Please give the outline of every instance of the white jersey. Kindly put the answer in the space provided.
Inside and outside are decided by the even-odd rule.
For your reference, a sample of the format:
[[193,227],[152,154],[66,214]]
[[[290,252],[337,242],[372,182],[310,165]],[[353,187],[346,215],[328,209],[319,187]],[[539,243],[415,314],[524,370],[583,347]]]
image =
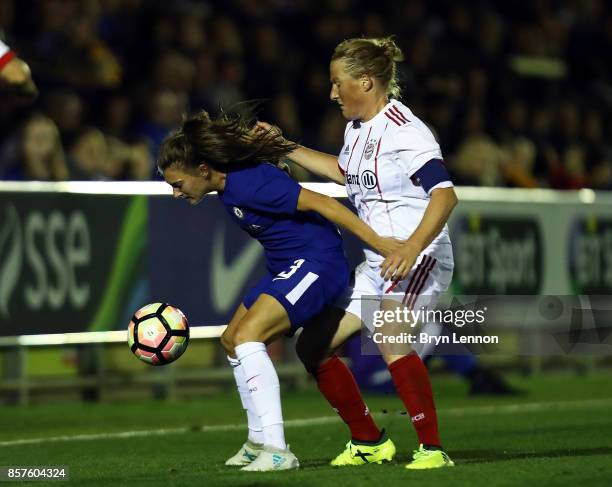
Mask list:
[[15,56],[13,52],[9,47],[0,40],[0,69],[2,68]]
[[[431,197],[412,176],[431,159],[442,159],[441,150],[429,128],[399,101],[392,100],[377,115],[367,122],[355,123],[349,122],[345,131],[344,145],[338,160],[339,166],[346,179],[346,188],[350,200],[357,210],[359,217],[380,235],[406,239],[412,234],[421,221]],[[421,255],[430,255],[439,261],[452,264],[453,260],[448,228],[447,225]],[[378,267],[384,258],[372,250],[365,249],[367,263],[372,267]],[[448,180],[430,189],[454,186]]]
[[0,58],[2,58],[6,53],[10,51],[10,48],[0,40]]

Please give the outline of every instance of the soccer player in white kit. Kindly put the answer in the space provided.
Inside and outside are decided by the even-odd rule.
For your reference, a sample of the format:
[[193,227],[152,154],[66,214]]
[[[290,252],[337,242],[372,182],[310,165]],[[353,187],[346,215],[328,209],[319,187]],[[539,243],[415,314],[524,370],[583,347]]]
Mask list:
[[[304,330],[297,344],[298,355],[315,378],[322,393],[350,428],[352,437],[345,450],[330,463],[335,466],[358,465],[391,461],[395,453],[395,445],[376,425],[370,415],[351,372],[333,351],[362,328],[362,299],[376,299],[381,310],[397,308],[398,304],[416,310],[434,306],[437,298],[450,284],[453,268],[452,250],[446,223],[457,199],[438,144],[430,130],[403,104],[396,99],[399,93],[396,77],[396,62],[404,58],[392,38],[377,39],[349,39],[337,45],[330,64],[331,91],[330,98],[337,103],[348,122],[341,152],[338,157],[300,146],[288,155],[294,162],[315,173],[345,186],[350,200],[357,210],[360,218],[380,234],[407,240],[405,244],[386,258],[369,250],[365,251],[366,260],[356,268],[354,283],[346,300],[340,304],[342,311],[319,317],[319,324]],[[397,391],[407,409],[417,433],[420,445],[406,469],[429,469],[455,465],[442,448],[439,438],[436,411],[428,373],[419,355],[406,344],[401,352],[387,345],[380,345],[380,351],[387,364]],[[257,125],[260,130],[278,130],[270,125],[262,122]]]

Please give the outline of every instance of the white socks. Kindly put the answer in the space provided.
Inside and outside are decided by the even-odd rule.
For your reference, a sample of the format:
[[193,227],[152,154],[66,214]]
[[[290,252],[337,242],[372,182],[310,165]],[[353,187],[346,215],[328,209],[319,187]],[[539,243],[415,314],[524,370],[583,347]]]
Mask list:
[[228,361],[232,367],[238,391],[243,407],[246,412],[249,432],[248,434],[248,438],[252,443],[263,444],[264,442],[263,429],[259,417],[255,412],[254,408],[246,382],[246,378],[243,369],[240,365],[240,360],[228,356]]
[[269,357],[264,343],[258,342],[247,342],[235,347],[235,352],[241,368],[246,388],[250,396],[250,403],[246,402],[248,406],[252,405],[253,411],[259,420],[263,431],[263,443],[268,446],[272,446],[284,450],[286,449],[284,433],[280,394],[280,386],[277,374],[273,364]]

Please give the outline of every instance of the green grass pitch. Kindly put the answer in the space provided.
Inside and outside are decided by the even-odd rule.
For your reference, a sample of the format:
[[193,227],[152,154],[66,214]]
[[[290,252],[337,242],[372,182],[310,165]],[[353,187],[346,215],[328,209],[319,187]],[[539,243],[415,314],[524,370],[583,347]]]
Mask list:
[[[71,486],[280,486],[303,487],[445,485],[461,486],[534,485],[547,486],[590,485],[612,485],[612,390],[609,372],[589,376],[555,375],[536,378],[513,378],[513,383],[529,391],[525,396],[506,398],[472,398],[466,395],[465,385],[454,377],[436,376],[434,380],[443,443],[458,466],[434,471],[411,472],[403,468],[416,444],[416,437],[400,403],[392,396],[369,396],[367,401],[380,426],[386,427],[398,448],[398,458],[393,464],[334,469],[327,465],[329,459],[341,451],[348,438],[346,429],[314,388],[303,392],[284,392],[283,401],[287,439],[303,465],[299,471],[271,473],[245,473],[223,466],[223,461],[240,446],[245,437],[244,420],[236,393],[229,392],[194,400],[181,400],[171,403],[148,401],[113,402],[96,404],[58,403],[20,407],[0,406],[0,465],[66,465],[70,468]],[[41,485],[41,482],[19,482],[15,485]]]

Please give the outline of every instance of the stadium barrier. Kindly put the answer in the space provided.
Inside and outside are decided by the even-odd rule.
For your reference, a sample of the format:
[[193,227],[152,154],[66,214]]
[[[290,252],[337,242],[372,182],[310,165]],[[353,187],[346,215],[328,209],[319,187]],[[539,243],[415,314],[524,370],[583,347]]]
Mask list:
[[[1,392],[10,393],[17,402],[26,403],[32,388],[53,385],[51,380],[32,381],[26,370],[30,347],[78,347],[92,352],[82,360],[95,365],[84,370],[83,376],[55,384],[93,389],[118,382],[105,376],[100,346],[125,341],[125,327],[133,311],[147,302],[166,301],[182,308],[193,323],[215,326],[192,326],[192,339],[210,340],[219,336],[246,288],[258,278],[263,266],[261,247],[218,213],[224,210],[216,201],[193,208],[170,200],[171,188],[162,182],[0,182],[0,346],[3,350]],[[574,192],[457,187],[460,202],[449,223],[456,263],[452,289],[453,294],[612,294],[612,195],[583,190]],[[171,366],[152,374],[139,374],[140,380],[168,387],[162,395],[171,396],[176,380]],[[344,187],[331,183],[304,183],[307,188],[346,200]],[[353,264],[361,260],[361,246],[352,236],[346,236],[347,253]],[[286,376],[304,376],[301,367],[288,365]],[[217,377],[231,379],[225,366]],[[207,369],[206,378],[214,379],[215,374]]]

